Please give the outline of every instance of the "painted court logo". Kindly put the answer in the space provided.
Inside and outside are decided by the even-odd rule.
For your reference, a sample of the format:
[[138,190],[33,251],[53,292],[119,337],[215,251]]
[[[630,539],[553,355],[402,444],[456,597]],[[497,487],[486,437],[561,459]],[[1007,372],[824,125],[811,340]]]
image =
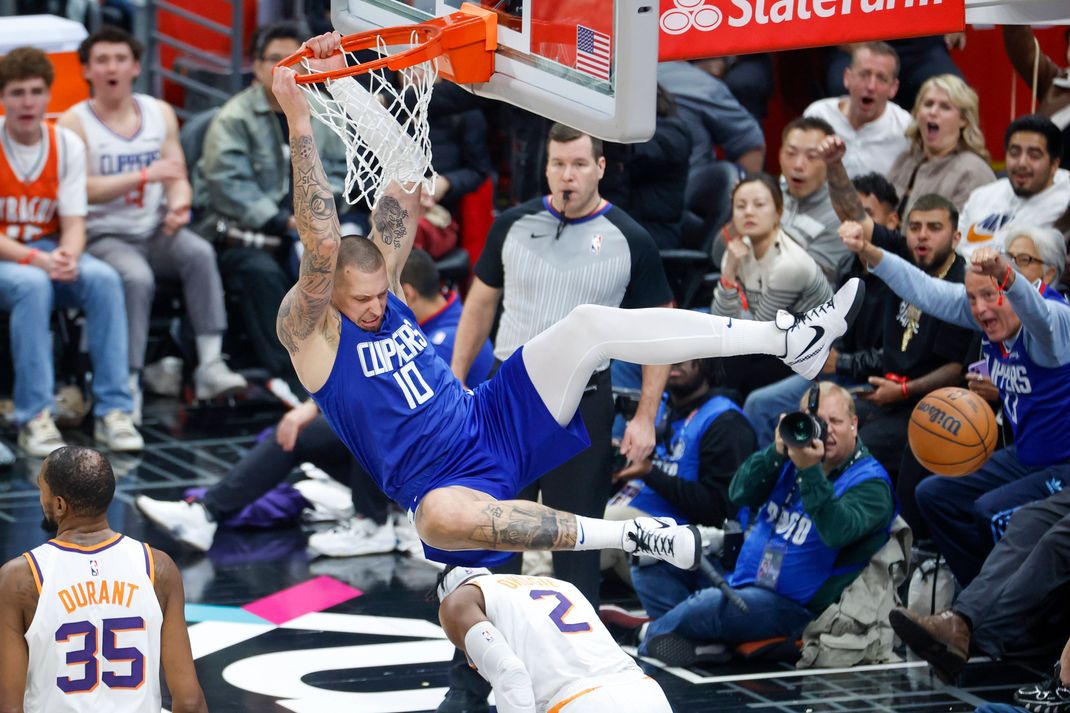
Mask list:
[[676,35],[682,34],[692,29],[705,32],[716,29],[721,23],[723,19],[723,14],[719,8],[713,6],[705,5],[705,0],[674,0],[674,7],[664,11],[660,18],[660,27],[665,34]]

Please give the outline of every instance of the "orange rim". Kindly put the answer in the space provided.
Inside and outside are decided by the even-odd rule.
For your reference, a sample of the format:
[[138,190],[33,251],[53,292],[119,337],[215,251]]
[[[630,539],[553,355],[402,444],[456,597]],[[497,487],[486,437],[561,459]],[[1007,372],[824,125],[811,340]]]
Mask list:
[[[328,71],[307,73],[296,77],[297,84],[309,84],[363,74],[385,68],[395,71],[430,61],[438,57],[445,57],[439,71],[445,78],[464,83],[487,81],[492,73],[496,38],[497,14],[466,2],[461,11],[420,24],[386,28],[348,35],[342,38],[339,52],[353,52],[377,48],[381,42],[386,45],[419,43],[409,49],[372,61]],[[300,50],[279,62],[277,66],[292,67],[304,59],[312,58],[310,50],[303,46]]]

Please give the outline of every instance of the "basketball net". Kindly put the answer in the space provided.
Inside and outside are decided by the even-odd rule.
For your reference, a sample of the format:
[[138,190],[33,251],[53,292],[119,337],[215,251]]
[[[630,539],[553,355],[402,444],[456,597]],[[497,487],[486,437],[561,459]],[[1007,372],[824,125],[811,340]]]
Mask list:
[[[383,67],[362,72],[359,79],[351,76],[298,85],[307,95],[312,115],[329,127],[341,140],[346,148],[347,169],[344,197],[350,205],[365,204],[375,208],[387,185],[396,181],[404,191],[411,193],[422,187],[425,193],[433,194],[436,176],[431,164],[432,156],[428,122],[428,108],[438,71],[437,57],[394,72]],[[408,43],[387,46],[381,37],[376,40],[376,51],[384,58],[419,45],[414,33]],[[361,65],[355,53],[343,50],[348,66]]]

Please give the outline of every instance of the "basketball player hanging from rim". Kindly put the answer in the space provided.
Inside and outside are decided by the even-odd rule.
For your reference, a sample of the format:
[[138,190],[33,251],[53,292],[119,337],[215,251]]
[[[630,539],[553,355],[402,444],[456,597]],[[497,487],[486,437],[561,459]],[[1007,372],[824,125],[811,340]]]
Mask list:
[[[300,378],[332,427],[383,490],[410,514],[430,558],[449,564],[495,566],[517,551],[615,549],[652,556],[683,568],[697,568],[701,544],[694,528],[652,518],[615,522],[576,516],[527,501],[509,500],[526,485],[591,444],[576,409],[594,367],[609,358],[644,364],[669,364],[691,359],[754,353],[776,355],[809,379],[820,371],[832,342],[846,330],[864,296],[861,282],[852,279],[831,300],[800,316],[781,312],[773,322],[735,320],[675,309],[621,309],[583,304],[507,359],[495,376],[473,392],[463,388],[420,331],[403,298],[399,277],[414,240],[420,195],[420,175],[404,176],[386,187],[373,209],[371,237],[341,236],[331,189],[322,168],[312,133],[310,107],[292,69],[276,67],[272,89],[287,117],[294,176],[294,213],[304,248],[299,279],[281,304],[276,328]],[[318,70],[345,67],[338,33],[327,33],[305,43]]]

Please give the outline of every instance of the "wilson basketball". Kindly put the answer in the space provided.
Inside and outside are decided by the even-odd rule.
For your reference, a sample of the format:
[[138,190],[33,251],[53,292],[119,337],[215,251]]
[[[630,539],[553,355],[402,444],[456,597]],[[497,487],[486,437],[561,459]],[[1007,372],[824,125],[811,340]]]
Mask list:
[[908,431],[908,440],[912,451],[919,463],[934,473],[946,476],[961,476],[976,471],[994,451],[997,441],[997,427],[994,414],[988,404],[978,395],[964,388],[949,387],[936,390],[924,397],[912,411]]

